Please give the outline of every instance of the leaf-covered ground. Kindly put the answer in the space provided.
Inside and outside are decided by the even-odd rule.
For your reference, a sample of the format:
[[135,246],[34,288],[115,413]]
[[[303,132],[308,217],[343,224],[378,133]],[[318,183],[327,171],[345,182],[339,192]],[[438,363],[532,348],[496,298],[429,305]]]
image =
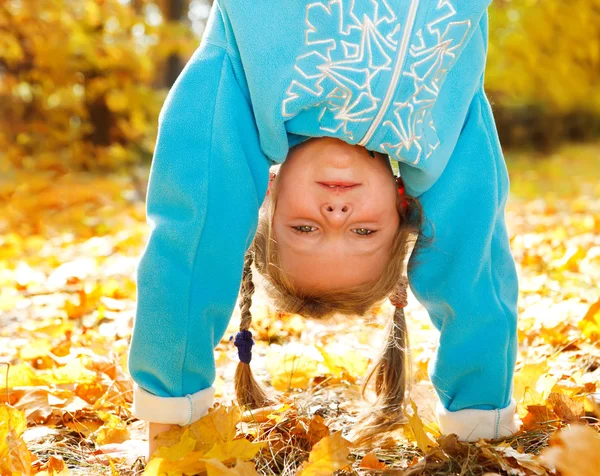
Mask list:
[[126,371],[126,358],[135,306],[135,268],[147,236],[143,198],[147,169],[132,177],[124,173],[106,176],[5,171],[0,174],[0,462],[0,475],[192,474],[225,475],[280,474],[324,475],[335,474],[507,474],[534,475],[557,474],[581,476],[599,474],[600,452],[595,403],[600,370],[600,145],[569,146],[550,157],[510,156],[509,166],[513,192],[507,213],[511,241],[520,276],[519,357],[514,389],[526,431],[504,442],[461,443],[450,437],[440,437],[433,416],[435,398],[425,372],[438,338],[424,310],[411,295],[407,312],[416,380],[412,397],[418,410],[402,429],[365,448],[352,447],[345,438],[361,410],[369,406],[360,397],[361,377],[377,355],[391,307],[387,303],[367,318],[307,321],[296,315],[283,315],[271,309],[259,288],[253,304],[255,335],[258,341],[253,364],[257,377],[285,397],[283,404],[251,414],[241,413],[232,403],[232,379],[238,356],[228,337],[237,330],[237,312],[216,352],[219,374],[216,382],[218,406],[204,418],[189,427],[162,436],[163,447],[144,470],[145,424],[130,415],[132,382]]

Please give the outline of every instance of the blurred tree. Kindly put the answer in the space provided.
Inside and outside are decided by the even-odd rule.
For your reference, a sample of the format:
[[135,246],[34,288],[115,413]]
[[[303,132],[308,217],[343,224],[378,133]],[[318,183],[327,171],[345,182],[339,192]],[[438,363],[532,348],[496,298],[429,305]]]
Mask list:
[[486,77],[486,89],[495,102],[498,120],[507,143],[518,141],[520,135],[543,146],[551,146],[557,141],[563,139],[585,139],[600,134],[599,122],[600,110],[600,0],[495,0],[490,7],[490,39],[489,56]]
[[[178,23],[184,21],[186,15],[189,8],[189,2],[186,0],[160,0],[160,7],[164,18],[168,21],[174,23]],[[185,58],[182,58],[177,52],[173,52],[167,57],[165,72],[163,79],[163,85],[166,87],[170,87],[174,82],[181,71]]]
[[155,139],[158,113],[166,92],[163,72],[156,69],[168,58],[176,56],[188,58],[199,43],[189,25],[178,21],[168,22],[161,13],[160,5],[148,0],[13,0],[0,2],[0,144],[1,158],[14,165],[47,169],[63,169],[69,166],[82,166],[88,168],[113,167],[151,156]]

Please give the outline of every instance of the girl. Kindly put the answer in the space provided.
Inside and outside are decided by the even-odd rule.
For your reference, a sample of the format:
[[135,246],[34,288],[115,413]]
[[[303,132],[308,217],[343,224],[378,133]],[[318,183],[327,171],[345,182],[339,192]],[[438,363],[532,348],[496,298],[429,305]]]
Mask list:
[[[421,232],[432,243],[420,249],[418,266],[411,255],[408,272],[410,287],[441,333],[440,347],[429,371],[440,400],[437,413],[441,431],[469,440],[510,435],[519,429],[511,387],[516,356],[517,280],[504,220],[504,209],[510,184],[483,82],[487,43],[487,0],[331,0],[263,2],[215,0],[202,42],[169,93],[159,117],[158,139],[148,187],[147,216],[152,231],[138,268],[138,305],[129,357],[129,370],[135,382],[133,414],[160,429],[159,424],[189,424],[202,417],[213,404],[215,369],[213,350],[225,332],[235,303],[246,252],[252,242],[269,177],[269,165],[286,162],[289,152],[310,138],[327,137],[396,159],[408,196],[417,198],[425,219]],[[296,294],[297,301],[332,302],[314,314],[345,308],[333,297],[383,280],[394,254],[387,199],[383,195],[366,220],[355,215],[369,207],[376,189],[360,175],[370,170],[357,156],[341,164],[323,162],[325,151],[310,170],[323,170],[325,175],[301,176],[304,160],[289,162],[293,173],[277,176],[273,194],[284,203],[286,192],[308,200],[305,210],[296,202],[272,214],[272,232],[283,280],[270,279],[274,287]],[[336,232],[349,241],[343,253],[324,253],[314,239],[332,239]],[[371,240],[380,240],[377,259],[360,259],[355,255],[376,253]],[[243,360],[249,360],[243,341],[249,335],[242,333],[239,343]],[[394,180],[389,176],[381,191],[388,198]],[[357,266],[341,266],[354,253]],[[274,267],[258,265],[271,279]],[[398,213],[398,226],[407,218]]]

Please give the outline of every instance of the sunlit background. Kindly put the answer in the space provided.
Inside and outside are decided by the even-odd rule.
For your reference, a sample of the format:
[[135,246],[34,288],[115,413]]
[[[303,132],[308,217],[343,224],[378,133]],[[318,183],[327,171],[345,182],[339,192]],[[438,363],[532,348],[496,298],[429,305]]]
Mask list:
[[[157,116],[166,92],[199,42],[211,5],[203,0],[4,0],[0,6],[0,158],[11,165],[40,169],[61,169],[81,166],[87,169],[113,168],[150,159],[156,135]],[[491,98],[504,147],[548,152],[567,141],[591,141],[600,135],[600,7],[597,0],[496,0],[490,8],[490,47],[485,88]]]
[[[126,373],[126,357],[136,305],[135,270],[150,230],[145,217],[145,198],[149,168],[156,139],[158,114],[170,86],[199,43],[211,5],[201,0],[0,0],[0,475],[9,450],[26,462],[30,451],[37,456],[40,470],[58,451],[86,474],[108,474],[91,470],[107,454],[113,454],[120,474],[134,474],[130,459],[144,453],[143,424],[130,416],[132,381]],[[506,215],[512,249],[519,272],[519,354],[514,393],[531,440],[519,439],[510,458],[488,445],[477,450],[482,461],[494,460],[469,474],[498,473],[519,467],[519,457],[532,458],[562,424],[587,415],[594,422],[586,395],[595,393],[600,379],[600,68],[600,5],[598,0],[495,0],[490,7],[490,43],[485,86],[493,108],[512,182]],[[253,363],[258,378],[288,395],[300,395],[307,400],[288,410],[299,414],[282,420],[294,425],[294,447],[273,444],[255,460],[259,474],[278,474],[281,459],[291,472],[305,460],[315,441],[297,428],[317,425],[320,437],[335,428],[352,426],[364,369],[380,347],[389,306],[375,310],[372,320],[341,321],[330,327],[273,311],[258,292],[253,305],[256,345]],[[424,309],[410,296],[407,312],[418,388],[415,399],[428,431],[434,431],[432,392],[426,371],[438,341]],[[219,401],[233,395],[231,384],[237,356],[227,337],[237,330],[237,316],[216,351],[218,374],[215,384]],[[385,460],[389,467],[405,467],[421,455],[412,447],[399,449]],[[7,436],[5,401],[15,406],[20,430]],[[585,457],[571,456],[568,461],[600,465],[598,449],[586,449]],[[268,435],[288,442],[285,425]],[[580,437],[597,448],[596,436]],[[287,0],[244,0],[249,3]],[[592,474],[577,468],[571,474]]]

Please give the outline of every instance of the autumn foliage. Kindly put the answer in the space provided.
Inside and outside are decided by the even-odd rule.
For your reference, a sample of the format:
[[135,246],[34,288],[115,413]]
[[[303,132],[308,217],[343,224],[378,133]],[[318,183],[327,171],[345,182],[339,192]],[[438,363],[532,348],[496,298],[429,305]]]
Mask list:
[[24,0],[0,2],[0,142],[1,156],[12,164],[29,168],[50,169],[71,166],[90,168],[112,168],[151,156],[155,139],[158,114],[166,92],[160,74],[166,58],[172,54],[190,56],[197,43],[188,25],[163,21],[159,6],[150,2],[125,2],[117,0]]

